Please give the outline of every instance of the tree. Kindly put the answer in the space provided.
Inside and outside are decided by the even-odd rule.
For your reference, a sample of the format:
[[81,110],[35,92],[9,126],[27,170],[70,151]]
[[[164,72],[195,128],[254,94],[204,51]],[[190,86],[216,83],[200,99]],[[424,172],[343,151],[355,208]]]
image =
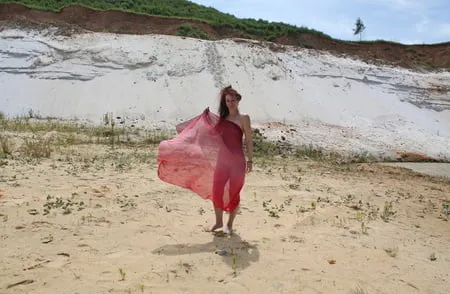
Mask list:
[[365,29],[365,26],[361,19],[358,17],[356,22],[355,24],[355,28],[353,29],[354,33],[354,35],[355,35],[359,34],[360,36],[360,42],[362,37],[361,38],[362,33]]

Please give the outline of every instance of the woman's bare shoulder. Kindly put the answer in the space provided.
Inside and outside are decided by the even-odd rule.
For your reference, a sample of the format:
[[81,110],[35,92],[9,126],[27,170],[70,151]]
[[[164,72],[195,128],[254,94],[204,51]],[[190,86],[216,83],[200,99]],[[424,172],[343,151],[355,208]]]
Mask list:
[[241,113],[240,115],[240,119],[243,120],[249,120],[250,119],[250,115],[246,113]]
[[250,117],[249,115],[244,113],[240,115],[240,122],[241,124],[244,128],[249,127],[250,127],[251,122],[250,121]]

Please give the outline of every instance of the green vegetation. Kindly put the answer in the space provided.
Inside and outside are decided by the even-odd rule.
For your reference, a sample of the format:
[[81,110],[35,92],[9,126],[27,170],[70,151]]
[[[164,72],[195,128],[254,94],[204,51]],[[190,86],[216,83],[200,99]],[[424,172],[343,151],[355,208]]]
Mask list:
[[[254,156],[259,162],[257,163],[265,165],[268,162],[279,159],[279,157],[285,158],[308,159],[320,162],[329,162],[336,163],[343,165],[350,163],[364,163],[382,161],[389,161],[389,158],[378,158],[375,156],[365,153],[344,155],[336,152],[326,150],[322,147],[311,145],[312,144],[298,146],[287,143],[275,142],[267,139],[259,129],[253,129],[253,150]],[[291,188],[295,189],[295,184]]]
[[273,142],[267,141],[262,134],[259,129],[254,129],[253,132],[253,152],[256,158],[257,157],[274,157],[274,156],[283,154],[282,150]]
[[[208,7],[184,0],[79,0],[75,1],[65,0],[30,0],[14,1],[0,0],[0,3],[17,3],[22,4],[28,7],[51,11],[59,11],[66,6],[75,4],[94,9],[101,10],[118,10],[135,13],[166,17],[171,17],[200,20],[206,22],[217,28],[225,28],[235,30],[241,32],[243,36],[250,38],[260,38],[268,40],[272,40],[280,36],[289,35],[293,35],[299,33],[310,33],[326,37],[331,38],[323,33],[315,30],[304,27],[299,27],[279,22],[269,22],[261,19],[257,20],[253,19],[239,19],[232,15],[221,12],[211,7]],[[203,32],[198,32],[194,29],[184,27],[180,27],[179,34],[204,38]]]
[[202,39],[206,39],[206,40],[210,39],[210,37],[199,29],[195,27],[190,24],[184,24],[177,29],[177,35],[182,36],[197,38]]
[[49,195],[48,195],[46,199],[47,200],[45,204],[43,205],[44,209],[44,213],[42,214],[46,215],[49,214],[52,209],[61,209],[63,214],[65,215],[69,214],[73,211],[74,207],[78,211],[85,209],[85,204],[83,201],[77,202],[75,202],[70,199],[64,199],[61,197],[53,197]]
[[[143,146],[156,145],[160,142],[173,136],[172,131],[158,129],[148,130],[131,127],[117,126],[109,121],[105,121],[105,125],[94,125],[65,121],[49,118],[44,118],[37,116],[32,117],[30,112],[29,116],[24,116],[11,118],[7,118],[3,115],[0,119],[0,159],[8,158],[13,158],[24,156],[27,158],[50,158],[53,152],[69,146],[89,144],[103,144],[108,145],[115,149],[123,145],[136,146]],[[127,158],[116,157],[116,167],[118,170],[123,169],[126,165]],[[4,162],[0,160],[0,167]]]

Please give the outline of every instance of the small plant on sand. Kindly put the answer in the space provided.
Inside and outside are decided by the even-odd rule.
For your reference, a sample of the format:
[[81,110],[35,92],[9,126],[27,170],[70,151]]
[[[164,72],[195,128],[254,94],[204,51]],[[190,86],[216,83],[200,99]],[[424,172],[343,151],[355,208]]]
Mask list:
[[329,200],[327,199],[324,200],[319,197],[317,198],[317,202],[313,200],[313,201],[310,202],[310,206],[308,207],[306,207],[298,205],[297,204],[296,209],[297,217],[300,213],[304,213],[310,211],[314,211],[317,209],[318,203],[322,202],[326,202],[329,203]]
[[119,268],[119,271],[121,278],[119,281],[125,281],[126,275],[125,271],[121,268]]
[[124,154],[117,154],[117,155],[114,161],[114,165],[115,169],[119,171],[123,171],[128,169],[131,168],[131,158],[128,156]]
[[364,294],[366,293],[362,288],[358,286],[358,287],[349,291],[349,294]]
[[348,196],[342,197],[343,199],[344,204],[347,204],[351,202],[355,199],[354,195],[350,194],[346,195]]
[[377,219],[379,211],[380,210],[378,206],[372,205],[370,203],[366,203],[367,207],[367,217],[368,221],[371,221]]
[[292,196],[290,196],[284,201],[284,205],[289,206],[291,205],[293,199]]
[[399,250],[398,247],[394,247],[396,248],[387,248],[383,250],[391,257],[395,258],[397,255]]
[[393,210],[393,201],[386,201],[384,207],[384,208],[380,216],[385,222],[389,222],[396,213],[397,212]]
[[296,208],[297,216],[301,213],[304,213],[309,211],[309,209],[308,209],[303,206],[301,206],[297,205],[297,210]]
[[445,219],[447,222],[449,217],[450,211],[449,209],[450,205],[447,203],[443,203],[442,206],[443,211],[443,215],[446,217]]
[[129,199],[128,196],[126,196],[120,197],[120,196],[116,198],[115,202],[120,205],[120,208],[124,209],[122,210],[127,210],[136,208],[137,206],[137,205],[133,199]]
[[232,273],[233,277],[237,277],[238,273],[237,275],[237,255],[235,254],[233,249],[231,249],[232,261],[232,268],[233,272]]
[[[3,154],[0,154],[0,167],[6,166],[8,165],[8,161],[4,160],[3,158],[7,157]],[[3,181],[7,181],[2,179],[2,178],[0,178],[0,182]]]
[[354,200],[354,197],[348,197],[348,196],[344,198],[344,203],[346,203],[346,206],[355,210],[356,210],[354,219],[360,223],[361,227],[361,234],[368,235],[368,229],[367,225],[370,221],[375,220],[378,216],[379,209],[376,205],[371,205],[368,201],[365,205],[361,199],[356,203],[349,201]]
[[233,255],[232,260],[233,276],[236,277],[237,275],[237,270],[236,261],[236,257],[234,256]]
[[355,219],[359,222],[360,222],[361,226],[361,234],[366,235],[368,235],[368,228],[366,225],[366,220],[368,223],[369,219],[366,213],[361,211],[357,211],[355,215]]
[[13,151],[14,145],[13,143],[8,137],[0,135],[0,156],[3,155],[11,155]]
[[49,158],[51,154],[52,150],[51,143],[47,140],[39,139],[35,140],[25,139],[25,143],[23,147],[23,152],[25,156],[27,156],[35,158]]
[[146,132],[146,136],[145,143],[147,144],[151,144],[155,145],[160,143],[161,141],[171,139],[174,135],[176,135],[167,130],[156,129],[154,130],[148,131]]
[[361,233],[365,235],[368,235],[367,226],[366,227],[365,222],[361,222]]
[[104,217],[96,217],[89,213],[89,215],[85,215],[81,217],[81,222],[82,224],[89,223],[94,223],[98,224],[101,223],[105,223],[110,224],[111,222]]
[[278,218],[280,217],[279,214],[280,212],[284,211],[284,205],[282,204],[278,206],[279,205],[274,205],[270,206],[272,199],[271,199],[267,201],[263,201],[263,204],[262,204],[265,211],[267,211],[270,217]]
[[295,150],[294,156],[298,158],[308,158],[310,159],[319,161],[325,159],[326,155],[322,149],[318,147],[316,147],[310,144],[311,145],[299,147]]
[[[120,134],[124,134],[124,129],[116,129],[116,119],[120,119],[120,117],[114,117],[112,112],[108,112],[103,115],[103,120],[104,126],[108,129],[104,130],[100,129],[97,131],[102,131],[102,135],[105,137],[109,137],[111,146],[113,150],[114,149],[116,143],[120,143]],[[101,134],[96,134],[99,135]]]
[[85,205],[83,201],[79,202],[75,202],[70,199],[64,199],[61,197],[53,197],[49,195],[48,195],[44,204],[44,215],[45,215],[49,214],[52,209],[61,209],[64,215],[69,214],[73,211],[74,207],[78,212],[84,209]]
[[254,157],[259,158],[263,161],[263,166],[268,163],[265,162],[273,160],[273,157],[281,154],[281,152],[276,144],[267,140],[266,139],[260,131],[259,129],[254,129],[252,133],[253,147]]
[[8,215],[5,215],[0,213],[0,217],[2,217],[3,222],[7,222],[8,220]]

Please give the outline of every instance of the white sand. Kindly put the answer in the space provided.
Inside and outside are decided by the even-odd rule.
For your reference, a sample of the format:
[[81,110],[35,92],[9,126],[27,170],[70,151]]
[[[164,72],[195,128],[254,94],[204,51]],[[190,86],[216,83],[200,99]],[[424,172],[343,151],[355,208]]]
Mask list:
[[[218,89],[230,83],[243,94],[241,109],[251,115],[254,126],[263,127],[262,123],[279,121],[298,131],[288,141],[302,145],[312,145],[348,152],[365,152],[395,156],[395,152],[418,152],[440,158],[450,158],[450,92],[431,90],[436,87],[450,87],[450,73],[421,73],[393,67],[371,65],[364,62],[303,49],[276,53],[257,43],[237,43],[231,40],[212,42],[172,36],[147,35],[143,36],[90,33],[75,35],[71,37],[57,36],[51,31],[33,31],[3,30],[0,34],[0,85],[2,92],[0,99],[0,110],[10,116],[25,114],[30,110],[42,116],[74,118],[100,123],[103,115],[108,112],[126,119],[126,123],[145,126],[160,125],[171,127],[178,122],[198,114],[207,106],[216,111]],[[279,140],[283,127],[264,131],[270,139]]]

